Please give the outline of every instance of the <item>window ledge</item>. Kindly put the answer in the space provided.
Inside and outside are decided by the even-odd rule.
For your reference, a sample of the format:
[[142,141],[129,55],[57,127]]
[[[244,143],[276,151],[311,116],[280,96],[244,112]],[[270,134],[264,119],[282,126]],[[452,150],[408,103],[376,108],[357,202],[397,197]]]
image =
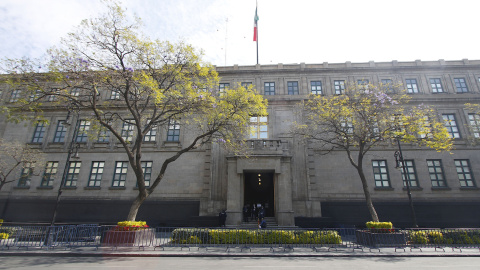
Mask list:
[[30,186],[16,186],[14,187],[12,188],[14,189],[30,189]]
[[53,188],[53,186],[39,186],[35,189],[42,190],[52,190]]
[[379,191],[392,191],[395,189],[391,187],[375,187],[374,190]]
[[162,146],[165,147],[181,147],[180,141],[164,141]]
[[[410,191],[421,191],[424,189],[421,187],[410,187]],[[402,190],[407,191],[407,188],[405,187],[402,188],[404,189]]]
[[126,187],[109,187],[109,190],[126,190]]
[[451,188],[449,187],[432,187],[431,190],[434,191],[447,190],[451,190]]
[[479,190],[480,188],[476,187],[460,187],[460,190]]
[[[139,188],[138,187],[134,187],[133,190],[139,190]],[[151,186],[146,186],[145,189],[147,189]]]
[[93,145],[94,148],[107,148],[109,144],[109,142],[94,142]]
[[83,190],[99,190],[102,188],[100,187],[92,187],[88,186],[83,188],[85,189]]
[[78,188],[75,186],[66,186],[62,187],[62,190],[75,190]]

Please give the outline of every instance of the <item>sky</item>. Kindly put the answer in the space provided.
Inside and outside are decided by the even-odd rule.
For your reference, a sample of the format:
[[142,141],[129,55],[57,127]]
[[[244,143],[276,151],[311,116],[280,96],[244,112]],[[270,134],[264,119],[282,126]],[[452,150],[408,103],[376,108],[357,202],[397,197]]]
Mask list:
[[[443,59],[447,60],[480,59],[479,0],[377,0],[258,0],[259,31],[258,50],[260,64],[324,63],[363,62],[414,61],[418,59],[426,61]],[[204,60],[217,66],[256,65],[256,44],[253,40],[253,28],[256,0],[123,0],[121,5],[127,8],[127,14],[140,16],[144,24],[143,32],[154,40],[185,41],[204,51]],[[48,48],[57,44],[84,19],[97,16],[105,10],[101,0],[0,0],[0,58],[41,57]]]

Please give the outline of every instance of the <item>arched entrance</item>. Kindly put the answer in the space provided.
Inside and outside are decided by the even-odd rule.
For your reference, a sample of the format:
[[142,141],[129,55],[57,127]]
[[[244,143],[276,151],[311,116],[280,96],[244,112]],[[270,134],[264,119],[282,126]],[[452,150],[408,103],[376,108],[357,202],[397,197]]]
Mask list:
[[271,217],[275,216],[275,212],[274,183],[274,172],[265,172],[257,171],[255,172],[248,172],[244,173],[244,204],[251,206],[253,204],[260,204],[265,207],[267,217]]

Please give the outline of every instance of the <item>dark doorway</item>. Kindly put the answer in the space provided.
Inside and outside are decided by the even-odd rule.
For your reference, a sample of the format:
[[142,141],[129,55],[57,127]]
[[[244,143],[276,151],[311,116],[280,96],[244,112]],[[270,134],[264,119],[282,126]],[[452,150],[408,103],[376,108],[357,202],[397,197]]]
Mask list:
[[275,212],[274,205],[274,173],[264,172],[251,172],[244,174],[245,180],[244,199],[244,203],[247,205],[252,206],[252,204],[260,204],[265,208],[267,217],[273,217]]

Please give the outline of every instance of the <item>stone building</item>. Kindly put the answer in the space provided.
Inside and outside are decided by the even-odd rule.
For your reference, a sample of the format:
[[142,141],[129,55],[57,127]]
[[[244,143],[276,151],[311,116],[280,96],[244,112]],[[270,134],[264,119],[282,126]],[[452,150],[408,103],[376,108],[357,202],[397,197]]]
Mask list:
[[[137,219],[146,220],[152,225],[176,225],[207,226],[216,225],[218,211],[227,209],[227,225],[240,225],[242,220],[242,209],[245,204],[262,204],[266,209],[267,216],[274,217],[279,225],[309,227],[362,225],[369,217],[360,180],[354,168],[350,165],[344,152],[339,151],[324,155],[292,136],[289,131],[292,123],[297,120],[295,105],[310,94],[333,95],[340,94],[348,82],[402,83],[415,104],[434,104],[440,117],[449,120],[447,128],[454,139],[454,150],[450,153],[441,153],[411,145],[403,145],[403,153],[411,172],[412,196],[419,225],[425,227],[480,226],[480,191],[475,177],[480,177],[480,157],[476,141],[480,136],[480,117],[465,109],[464,103],[480,103],[480,61],[463,59],[459,61],[437,61],[345,63],[256,65],[217,67],[220,78],[219,89],[241,84],[253,84],[269,102],[268,117],[252,117],[251,123],[255,130],[248,142],[252,155],[246,159],[231,155],[215,144],[187,153],[168,168],[166,177],[141,208]],[[125,218],[132,200],[137,193],[133,174],[129,172],[127,159],[115,141],[94,141],[86,137],[80,146],[78,167],[69,174],[76,174],[64,189],[57,220],[61,222],[95,222],[106,223]],[[48,222],[51,218],[55,199],[65,165],[66,148],[73,135],[73,130],[63,130],[57,124],[65,118],[65,110],[54,110],[49,114],[50,126],[40,126],[8,123],[3,120],[0,124],[0,136],[6,139],[17,139],[46,152],[48,156],[47,174],[23,179],[18,171],[18,180],[4,187],[0,192],[0,216],[8,221],[27,222]],[[398,227],[411,226],[411,215],[401,173],[395,169],[394,147],[371,150],[365,160],[364,167],[373,201],[381,220],[391,221]],[[173,150],[178,149],[188,132],[181,125],[168,125],[152,132],[144,151],[145,170],[154,172],[162,160]],[[15,97],[5,88],[1,99],[6,102]],[[101,93],[100,98],[110,99],[109,93]],[[59,131],[63,138],[58,141]]]

